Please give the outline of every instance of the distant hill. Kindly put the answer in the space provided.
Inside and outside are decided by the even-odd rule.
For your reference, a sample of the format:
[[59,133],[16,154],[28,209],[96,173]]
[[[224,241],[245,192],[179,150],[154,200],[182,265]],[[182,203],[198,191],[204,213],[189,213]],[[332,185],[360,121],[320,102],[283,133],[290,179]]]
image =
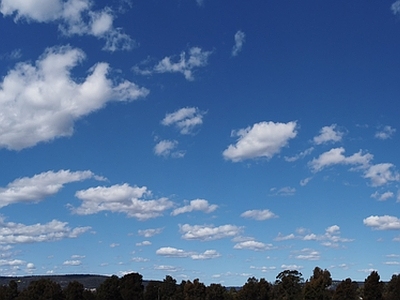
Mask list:
[[93,289],[98,287],[109,277],[103,275],[75,274],[70,275],[48,275],[26,276],[17,277],[7,276],[0,276],[0,285],[8,285],[11,280],[16,281],[20,290],[24,289],[33,281],[43,279],[49,279],[53,281],[58,283],[63,289],[67,286],[69,282],[76,281],[81,283],[85,288],[89,289]]

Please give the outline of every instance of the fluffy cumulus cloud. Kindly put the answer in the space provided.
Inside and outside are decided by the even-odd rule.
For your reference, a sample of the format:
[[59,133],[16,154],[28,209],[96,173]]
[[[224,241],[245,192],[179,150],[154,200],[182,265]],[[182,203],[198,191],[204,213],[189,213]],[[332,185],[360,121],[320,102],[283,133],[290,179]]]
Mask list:
[[194,252],[190,251],[186,251],[172,247],[160,247],[156,252],[157,255],[168,257],[173,257],[184,258],[189,257],[194,260],[203,260],[217,258],[221,256],[216,250],[207,250],[202,253]]
[[268,159],[272,158],[275,154],[279,153],[283,147],[287,145],[289,140],[293,138],[297,135],[296,126],[296,122],[280,123],[266,122],[255,123],[252,127],[249,127],[232,132],[232,136],[237,136],[238,138],[236,145],[231,145],[222,153],[225,159],[237,162],[249,159],[264,157]]
[[70,72],[85,56],[81,50],[66,46],[50,48],[38,59],[34,65],[27,63],[20,63],[5,76],[0,84],[0,148],[5,148],[17,150],[33,146],[40,142],[49,141],[59,137],[72,135],[75,121],[101,108],[111,101],[131,101],[147,95],[149,91],[129,81],[124,81],[117,85],[107,77],[110,68],[107,63],[98,63],[92,67],[88,76],[78,82],[74,81]]
[[395,171],[393,171],[394,165],[390,163],[382,163],[380,164],[376,164],[371,166],[365,171],[364,176],[366,178],[371,180],[371,185],[374,186],[381,186],[393,181],[400,181],[400,174]]
[[126,34],[122,32],[120,28],[115,28],[113,25],[115,14],[109,7],[99,11],[92,10],[93,2],[90,0],[69,0],[65,1],[59,0],[43,0],[39,1],[29,0],[1,0],[0,11],[4,16],[14,16],[14,21],[24,20],[31,22],[49,23],[52,22],[58,24],[59,30],[65,35],[90,35],[100,39],[104,39],[106,43],[103,49],[108,51],[125,50],[130,50],[135,46],[135,42]]
[[393,14],[397,15],[395,14],[400,14],[400,0],[397,1],[396,1],[391,5],[391,9],[393,13]]
[[[182,108],[172,113],[167,113],[165,117],[161,122],[162,125],[167,126],[175,126],[179,130],[181,134],[189,134],[193,133],[193,130],[199,126],[202,125],[205,112],[200,110],[196,107],[185,107],[187,108]],[[172,146],[174,145],[169,145]]]
[[371,194],[371,197],[376,199],[380,201],[385,201],[389,199],[394,197],[394,193],[389,191],[382,193],[382,194],[376,191],[375,193]]
[[67,238],[75,238],[88,231],[91,227],[78,227],[71,229],[68,225],[68,223],[55,220],[45,224],[23,225],[25,224],[10,222],[5,222],[4,218],[0,218],[0,244],[14,244],[27,243],[46,242],[59,240]]
[[246,211],[241,214],[241,217],[248,218],[260,221],[266,220],[277,217],[274,213],[267,209],[265,210],[250,210]]
[[220,239],[224,238],[233,237],[239,234],[242,230],[242,228],[237,226],[228,224],[226,225],[222,225],[217,227],[213,226],[201,225],[193,225],[185,224],[179,226],[182,234],[182,238],[188,240],[195,240],[208,241]]
[[164,228],[149,228],[151,229],[138,230],[138,234],[147,238],[157,235],[162,233],[163,229]]
[[326,247],[335,248],[339,247],[341,243],[352,242],[354,239],[345,238],[341,237],[340,232],[340,227],[337,225],[333,225],[325,229],[325,234],[317,234],[310,232],[303,228],[297,229],[297,235],[293,234],[286,235],[279,234],[277,238],[274,239],[277,241],[282,241],[294,239],[299,239],[305,241],[318,241],[322,245]]
[[363,221],[364,225],[373,228],[371,229],[382,230],[400,230],[400,219],[394,216],[384,215],[382,216],[370,216],[364,219]]
[[338,148],[334,148],[322,154],[317,158],[313,159],[309,164],[310,168],[315,172],[321,171],[323,169],[330,166],[340,164],[347,165],[351,165],[361,167],[367,167],[369,163],[372,159],[374,155],[368,154],[370,153],[363,154],[361,150],[353,155],[347,157],[343,154],[346,150],[342,147]]
[[384,140],[388,139],[392,137],[396,131],[396,129],[391,127],[392,126],[386,126],[382,129],[380,130],[375,133],[375,137],[379,139]]
[[38,174],[31,177],[25,177],[17,179],[10,183],[4,188],[0,188],[0,208],[14,203],[23,202],[38,202],[44,198],[57,193],[65,184],[73,182],[82,181],[90,178],[97,177],[90,171],[82,171],[72,172],[69,170],[61,170],[57,172],[51,171]]
[[178,59],[175,59],[175,57],[168,56],[164,58],[153,67],[149,69],[140,69],[137,65],[132,69],[137,73],[143,75],[150,75],[154,73],[179,73],[183,74],[186,80],[193,81],[194,79],[193,73],[195,69],[206,66],[208,63],[208,59],[212,52],[213,51],[205,51],[198,47],[190,48],[188,53],[182,51]]
[[234,36],[235,44],[232,49],[232,56],[237,56],[242,50],[243,45],[245,41],[245,34],[244,32],[239,30],[239,32],[238,30]]
[[161,216],[164,212],[172,207],[173,203],[166,198],[162,198],[154,200],[148,200],[147,198],[151,196],[151,192],[144,185],[143,187],[131,186],[127,184],[120,185],[115,185],[108,187],[99,186],[76,192],[75,196],[81,200],[82,200],[82,205],[72,210],[79,215],[85,215],[94,214],[103,211],[109,211],[119,213],[124,213],[131,217],[141,220],[145,220]]
[[272,244],[266,244],[258,241],[252,240],[246,240],[248,241],[243,241],[236,244],[235,244],[233,248],[243,250],[243,249],[257,251],[262,251],[269,250],[274,248]]
[[178,142],[174,140],[161,140],[155,145],[154,150],[155,155],[159,156],[176,158],[180,158],[184,157],[185,153],[184,151],[175,151],[176,148],[178,144]]
[[337,125],[335,124],[330,125],[332,126],[325,126],[320,130],[320,134],[313,139],[314,143],[318,145],[329,142],[337,142],[341,141],[344,133],[337,130]]
[[194,211],[201,211],[205,213],[210,213],[214,211],[218,208],[218,206],[214,204],[209,204],[208,200],[200,199],[194,199],[196,200],[191,200],[189,204],[182,207],[176,209],[172,211],[171,215],[175,216],[184,213],[186,213]]

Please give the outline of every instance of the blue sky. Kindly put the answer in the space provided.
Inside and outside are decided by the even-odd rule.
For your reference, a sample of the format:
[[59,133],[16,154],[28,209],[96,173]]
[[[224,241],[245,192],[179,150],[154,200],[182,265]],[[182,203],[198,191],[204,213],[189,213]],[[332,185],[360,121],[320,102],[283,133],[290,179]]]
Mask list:
[[329,269],[334,279],[364,280],[372,270],[377,270],[385,281],[400,270],[400,212],[399,133],[400,1],[299,1],[141,0],[90,1],[86,0],[50,0],[30,1],[0,0],[0,170],[0,271],[4,275],[86,273],[123,275],[128,272],[139,272],[147,279],[163,279],[168,273],[179,281],[198,278],[208,284],[241,285],[251,276],[272,281],[284,269],[298,269],[307,279],[315,266]]

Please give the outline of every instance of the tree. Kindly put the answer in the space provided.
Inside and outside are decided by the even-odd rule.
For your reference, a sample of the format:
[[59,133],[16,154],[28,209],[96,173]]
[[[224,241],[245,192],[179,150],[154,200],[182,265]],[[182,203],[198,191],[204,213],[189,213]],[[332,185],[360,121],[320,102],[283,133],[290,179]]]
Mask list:
[[83,292],[84,292],[84,285],[76,281],[71,281],[73,282],[69,282],[68,286],[64,289],[64,293],[65,297],[66,300],[84,300]]
[[161,282],[157,281],[149,281],[145,289],[144,296],[144,300],[156,300],[161,299],[160,294],[160,290]]
[[123,300],[119,290],[119,278],[115,275],[114,275],[109,278],[108,278],[101,284],[97,290],[97,299],[100,300]]
[[184,286],[184,299],[187,300],[205,300],[206,296],[206,286],[202,283],[200,282],[198,278],[193,281],[193,283],[188,280]]
[[237,295],[237,299],[244,300],[268,300],[269,298],[270,288],[270,284],[263,278],[259,281],[254,277],[250,277],[247,281],[243,287],[238,291]]
[[286,270],[279,273],[276,278],[274,289],[274,299],[291,300],[302,300],[302,285],[304,281],[301,273],[296,270]]
[[358,288],[358,283],[354,282],[349,278],[347,278],[347,279],[340,282],[336,288],[336,289],[333,296],[333,300],[357,300],[358,298],[357,292]]
[[142,275],[138,273],[131,273],[124,276],[120,279],[120,293],[122,297],[123,300],[129,300],[133,299],[137,300],[141,300],[143,299],[143,295],[144,287],[142,283]]
[[20,293],[16,299],[21,300],[50,300],[48,299],[57,300],[64,300],[64,295],[62,291],[61,286],[57,283],[49,279],[38,279],[40,280],[30,282],[29,286]]
[[174,296],[177,288],[176,281],[177,280],[173,279],[170,275],[167,275],[163,281],[160,286],[160,299],[165,300],[174,299]]
[[384,300],[397,300],[399,299],[400,291],[400,274],[398,275],[393,275],[391,279],[387,284],[385,294]]
[[309,281],[307,281],[304,287],[304,300],[324,300],[331,299],[331,292],[327,289],[332,283],[331,273],[327,269],[323,270],[318,267],[316,267],[313,272],[313,275],[311,276]]
[[225,287],[224,287],[220,284],[213,284],[215,283],[209,285],[206,289],[206,299],[209,300],[225,300],[227,297],[227,292]]
[[383,289],[384,287],[383,282],[380,281],[380,277],[377,271],[372,271],[370,275],[366,278],[364,282],[363,295],[363,299],[366,300],[381,300],[383,297]]

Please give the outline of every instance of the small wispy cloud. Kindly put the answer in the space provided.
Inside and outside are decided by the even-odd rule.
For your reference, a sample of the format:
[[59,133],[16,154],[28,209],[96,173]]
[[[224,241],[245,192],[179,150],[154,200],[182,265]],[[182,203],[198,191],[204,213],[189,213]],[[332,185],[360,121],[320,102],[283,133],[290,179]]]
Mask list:
[[386,126],[382,129],[380,130],[375,133],[375,138],[382,139],[380,140],[385,140],[391,138],[394,134],[396,131],[396,129],[391,127],[392,126]]
[[243,45],[245,41],[245,38],[246,36],[244,32],[239,30],[239,32],[238,30],[234,36],[235,44],[232,49],[232,56],[237,56],[242,50]]

